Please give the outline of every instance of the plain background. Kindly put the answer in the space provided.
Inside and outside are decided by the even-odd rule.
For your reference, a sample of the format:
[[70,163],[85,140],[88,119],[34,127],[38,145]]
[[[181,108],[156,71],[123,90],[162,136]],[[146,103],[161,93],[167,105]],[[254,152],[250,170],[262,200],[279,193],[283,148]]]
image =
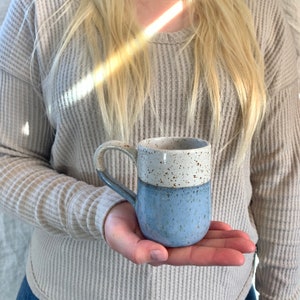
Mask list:
[[10,1],[11,0],[1,0],[0,5],[0,24],[1,24],[5,14]]

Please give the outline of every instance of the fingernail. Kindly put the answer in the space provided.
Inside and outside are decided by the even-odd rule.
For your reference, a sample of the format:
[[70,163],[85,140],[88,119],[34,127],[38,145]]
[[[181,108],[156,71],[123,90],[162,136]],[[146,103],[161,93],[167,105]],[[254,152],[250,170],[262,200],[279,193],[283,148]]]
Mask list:
[[150,253],[151,260],[154,261],[161,262],[166,260],[166,256],[165,255],[162,251],[158,250],[152,250]]

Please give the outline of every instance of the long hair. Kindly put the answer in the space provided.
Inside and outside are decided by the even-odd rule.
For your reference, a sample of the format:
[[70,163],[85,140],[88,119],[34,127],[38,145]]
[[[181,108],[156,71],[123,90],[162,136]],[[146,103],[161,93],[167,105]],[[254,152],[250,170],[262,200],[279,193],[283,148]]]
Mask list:
[[[212,110],[215,130],[219,128],[221,117],[221,109],[219,73],[220,67],[224,69],[230,77],[234,85],[239,98],[241,115],[241,125],[238,133],[241,139],[239,154],[244,154],[249,146],[253,136],[263,117],[266,105],[266,93],[264,83],[264,68],[263,59],[257,42],[253,20],[249,9],[244,0],[183,0],[189,12],[190,22],[193,29],[187,43],[192,45],[195,62],[193,84],[188,105],[188,115],[191,120],[195,114],[199,81],[204,80],[209,94]],[[101,84],[96,84],[97,78],[95,78],[95,88],[99,101],[102,116],[107,134],[112,137],[119,133],[120,138],[127,140],[130,131],[143,107],[149,91],[150,73],[150,66],[149,55],[145,36],[139,34],[142,30],[135,19],[133,1],[105,0],[81,0],[75,16],[66,30],[65,35],[57,52],[48,78],[53,78],[58,66],[60,58],[77,29],[83,27],[86,35],[91,56],[95,66],[105,63],[105,72],[114,72],[113,76],[107,76]],[[127,46],[129,41],[134,41],[133,45],[145,45],[136,51]],[[100,51],[96,37],[100,37],[103,45]],[[116,64],[123,66],[114,71]],[[107,57],[113,57],[113,60],[107,61]]]

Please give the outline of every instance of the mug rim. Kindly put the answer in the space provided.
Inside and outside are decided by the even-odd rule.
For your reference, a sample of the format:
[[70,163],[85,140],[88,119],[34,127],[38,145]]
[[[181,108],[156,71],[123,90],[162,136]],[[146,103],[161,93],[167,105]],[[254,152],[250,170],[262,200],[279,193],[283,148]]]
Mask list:
[[[211,144],[206,140],[200,138],[194,137],[180,137],[174,136],[176,137],[158,137],[148,138],[143,140],[138,143],[138,147],[140,147],[151,150],[158,151],[179,152],[188,151],[192,151],[204,149],[211,146]],[[188,148],[177,149],[171,148],[167,148],[155,146],[155,141],[161,141],[164,140],[169,141],[173,140],[176,141],[183,140],[199,142],[199,145],[194,147]]]

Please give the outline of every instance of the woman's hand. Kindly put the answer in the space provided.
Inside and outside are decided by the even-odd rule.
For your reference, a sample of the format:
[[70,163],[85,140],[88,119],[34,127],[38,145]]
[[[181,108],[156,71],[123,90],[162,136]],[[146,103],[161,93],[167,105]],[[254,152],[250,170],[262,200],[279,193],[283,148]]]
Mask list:
[[250,253],[255,251],[255,244],[251,241],[246,233],[238,230],[232,230],[230,226],[226,223],[213,221],[208,232],[204,238],[194,245],[186,247],[176,248],[167,248],[158,243],[145,239],[140,230],[133,207],[127,201],[114,206],[107,217],[105,224],[105,232],[106,240],[109,246],[136,264],[148,263],[154,265],[168,264],[173,265],[187,265],[210,266],[214,265],[223,266],[238,266],[244,264],[244,257],[243,253]]

